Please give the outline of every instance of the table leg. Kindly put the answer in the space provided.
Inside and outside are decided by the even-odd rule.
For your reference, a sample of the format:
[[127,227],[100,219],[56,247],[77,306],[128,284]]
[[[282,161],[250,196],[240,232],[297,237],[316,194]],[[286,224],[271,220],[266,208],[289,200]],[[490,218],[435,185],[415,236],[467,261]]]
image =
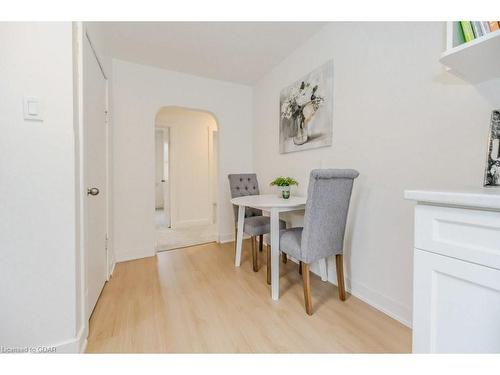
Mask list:
[[270,212],[271,215],[270,220],[271,249],[271,282],[272,300],[279,300],[279,267],[280,263],[279,260],[280,256],[279,241],[279,211],[272,209]]
[[319,267],[321,278],[322,281],[326,281],[328,280],[327,267],[327,258],[323,258],[318,261],[319,263]]
[[237,229],[236,244],[235,265],[237,267],[239,267],[241,263],[242,244],[243,238],[244,217],[245,215],[245,206],[241,205],[240,204],[238,211],[238,218]]

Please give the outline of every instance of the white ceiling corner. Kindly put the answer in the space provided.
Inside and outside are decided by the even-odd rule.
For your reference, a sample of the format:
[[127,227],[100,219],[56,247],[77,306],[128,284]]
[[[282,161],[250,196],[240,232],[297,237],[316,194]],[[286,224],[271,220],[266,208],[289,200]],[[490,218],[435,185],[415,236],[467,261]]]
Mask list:
[[327,23],[321,22],[99,22],[98,26],[104,39],[105,50],[111,57],[133,62],[215,79],[249,85],[253,84],[271,70],[303,43],[323,27]]

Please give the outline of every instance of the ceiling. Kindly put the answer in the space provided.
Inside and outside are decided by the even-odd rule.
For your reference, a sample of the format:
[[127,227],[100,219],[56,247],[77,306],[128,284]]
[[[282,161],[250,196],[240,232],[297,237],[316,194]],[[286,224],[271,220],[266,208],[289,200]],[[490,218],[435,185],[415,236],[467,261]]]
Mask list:
[[103,22],[92,25],[98,27],[103,38],[104,47],[112,57],[124,60],[215,79],[251,85],[262,77],[327,23],[320,22]]

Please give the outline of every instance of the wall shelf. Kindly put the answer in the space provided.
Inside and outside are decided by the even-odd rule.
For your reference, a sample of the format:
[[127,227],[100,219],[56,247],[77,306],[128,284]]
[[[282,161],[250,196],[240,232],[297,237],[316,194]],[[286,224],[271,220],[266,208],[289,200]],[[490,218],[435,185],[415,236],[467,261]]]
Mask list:
[[500,78],[500,30],[489,33],[472,41],[455,46],[455,42],[456,28],[461,26],[458,22],[450,22],[447,29],[448,49],[441,55],[440,62],[444,65],[454,74],[471,83],[477,83],[494,79]]

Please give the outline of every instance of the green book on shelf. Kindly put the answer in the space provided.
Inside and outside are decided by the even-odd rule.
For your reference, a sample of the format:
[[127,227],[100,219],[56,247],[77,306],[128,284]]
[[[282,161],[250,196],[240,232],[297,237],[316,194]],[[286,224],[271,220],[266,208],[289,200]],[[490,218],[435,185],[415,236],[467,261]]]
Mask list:
[[454,46],[457,46],[462,44],[466,42],[462,28],[460,24],[458,23],[455,28],[455,21],[453,24],[452,31],[454,35],[453,36]]
[[471,22],[469,21],[460,21],[460,23],[464,36],[466,42],[468,42],[474,39],[475,37],[472,27]]

